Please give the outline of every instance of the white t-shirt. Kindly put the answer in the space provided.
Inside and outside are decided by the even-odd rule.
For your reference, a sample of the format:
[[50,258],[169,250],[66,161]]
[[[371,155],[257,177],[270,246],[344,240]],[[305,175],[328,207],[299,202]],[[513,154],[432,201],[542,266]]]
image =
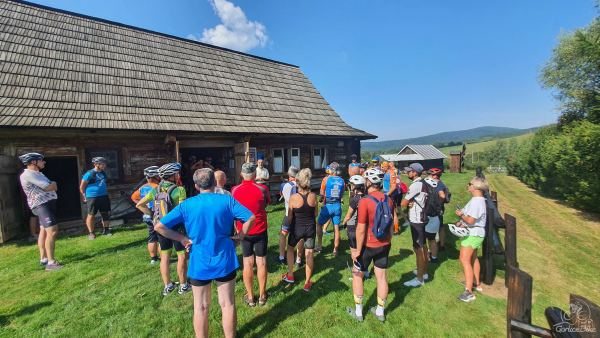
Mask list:
[[221,187],[215,187],[215,193],[220,194],[228,195],[231,196],[231,193],[223,188]]
[[284,197],[285,205],[285,216],[288,216],[289,201],[291,197],[293,188],[297,185],[295,181],[289,181],[283,186],[282,191],[282,196]]
[[256,170],[256,181],[261,182],[263,182],[268,181],[270,176],[269,173],[268,169],[264,167],[257,167]]
[[28,169],[24,169],[24,172],[20,176],[21,185],[26,196],[29,207],[32,209],[53,199],[57,199],[57,193],[54,191],[44,191],[52,182],[41,172]]
[[408,191],[404,198],[406,200],[414,202],[412,206],[408,211],[409,221],[412,223],[424,223],[422,217],[423,211],[423,207],[425,203],[426,194],[422,192],[422,178],[416,178],[413,182],[409,187]]
[[472,236],[485,237],[485,230],[487,211],[486,206],[486,202],[484,197],[472,197],[470,201],[466,204],[462,211],[465,215],[475,218],[476,222],[472,225],[468,225],[469,229],[469,235]]

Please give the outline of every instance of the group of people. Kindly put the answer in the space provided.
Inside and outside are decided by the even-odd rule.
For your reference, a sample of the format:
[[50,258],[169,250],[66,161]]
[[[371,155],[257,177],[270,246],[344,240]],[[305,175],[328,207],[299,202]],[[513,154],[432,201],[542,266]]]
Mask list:
[[[438,238],[444,243],[443,213],[445,204],[450,201],[450,192],[441,179],[443,170],[435,167],[429,170],[423,179],[424,167],[417,162],[403,169],[412,182],[408,188],[401,182],[399,173],[392,163],[373,161],[368,165],[358,163],[352,154],[348,169],[349,180],[343,180],[340,164],[334,162],[329,165],[318,195],[311,188],[312,171],[291,166],[288,171],[288,180],[282,185],[281,194],[285,202],[285,214],[279,233],[279,262],[288,266],[281,281],[291,284],[295,283],[294,268],[300,268],[304,257],[304,291],[311,292],[315,270],[314,255],[322,251],[322,238],[329,224],[333,225],[333,256],[340,255],[340,230],[346,227],[352,263],[352,287],[354,306],[346,309],[350,317],[363,321],[364,279],[372,264],[377,286],[377,305],[369,310],[379,321],[385,321],[385,309],[388,293],[387,272],[393,234],[399,233],[399,211],[406,208],[406,218],[410,227],[417,268],[413,279],[403,284],[408,287],[421,287],[428,280],[427,265],[437,262]],[[245,294],[242,300],[250,307],[266,304],[268,225],[266,207],[271,203],[269,187],[264,183],[270,179],[262,164],[244,163],[241,168],[242,182],[229,191],[225,189],[226,177],[224,172],[205,167],[196,169],[191,177],[196,194],[190,198],[181,184],[181,164],[169,163],[161,166],[148,167],[143,171],[147,181],[131,196],[148,227],[148,250],[151,265],[160,262],[160,271],[164,286],[162,293],[164,297],[178,288],[180,294],[192,290],[194,302],[194,327],[197,336],[206,336],[208,332],[208,310],[210,302],[210,284],[215,281],[223,317],[223,329],[227,337],[235,336],[236,318],[234,295],[236,271],[239,267],[235,245],[241,245]],[[462,236],[460,258],[465,276],[465,289],[458,299],[467,302],[475,300],[474,290],[480,291],[477,250],[482,244],[485,233],[486,207],[484,195],[488,188],[486,180],[475,177],[467,185],[472,198],[466,206],[455,211],[460,220],[449,228],[455,235]],[[39,217],[41,228],[39,241],[41,261],[49,271],[62,267],[54,258],[54,243],[57,231],[55,216],[57,186],[40,172],[45,163],[41,154],[29,153],[19,157],[26,168],[20,179],[32,212]],[[105,158],[93,158],[94,168],[84,174],[81,183],[81,192],[88,206],[87,225],[90,239],[95,239],[94,226],[95,216],[99,212],[103,220],[103,234],[109,235],[108,216],[110,205],[106,192]],[[169,262],[173,247],[177,254],[177,272],[179,284],[170,279]],[[349,193],[348,209],[342,220],[342,203],[346,189]],[[254,270],[258,279],[258,295],[254,293]]]

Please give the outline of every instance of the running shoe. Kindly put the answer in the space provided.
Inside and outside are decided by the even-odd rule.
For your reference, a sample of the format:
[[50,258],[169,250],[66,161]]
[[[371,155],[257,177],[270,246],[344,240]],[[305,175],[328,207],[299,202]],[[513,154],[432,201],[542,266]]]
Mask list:
[[315,253],[321,253],[322,251],[322,247],[315,247],[314,250]]
[[183,283],[185,284],[180,284],[178,291],[178,295],[179,293],[181,295],[188,292],[191,291],[192,288],[190,284],[188,283]]
[[282,280],[290,284],[295,283],[295,280],[293,275],[288,275],[290,274],[286,273],[282,276]]
[[411,280],[404,283],[404,286],[411,287],[419,287],[425,284],[416,277]]
[[313,281],[307,281],[304,285],[303,289],[305,292],[309,292],[311,289],[313,283],[311,282]]
[[[473,284],[472,291],[483,292],[483,288],[482,288],[481,284],[477,285]],[[467,282],[463,281],[461,283],[464,287],[466,283]]]
[[278,258],[279,263],[282,265],[287,265],[287,260],[284,258]]
[[41,259],[39,262],[40,265],[42,266],[46,266],[48,264],[48,260],[46,259]]
[[54,261],[54,263],[47,263],[45,267],[45,271],[55,271],[60,269],[63,267],[58,261]]
[[161,295],[166,296],[170,293],[174,291],[176,287],[175,284],[171,283],[164,287],[164,288]]
[[380,322],[385,322],[385,315],[377,315],[376,311],[376,307],[372,307],[371,306],[370,311]]
[[150,263],[152,265],[154,265],[159,262],[160,258],[159,260],[159,257],[152,257]]
[[250,307],[255,307],[256,305],[255,301],[249,297],[248,296],[246,293],[243,297],[243,300],[245,304],[246,304]]
[[[429,277],[428,273],[425,273],[423,276],[423,280],[425,281],[429,279]],[[415,270],[417,269],[413,270],[413,273],[416,277],[417,275],[417,270]]]
[[302,267],[303,265],[303,263],[301,259],[299,260],[297,259],[295,263],[296,268],[298,269]]
[[268,297],[265,295],[261,296],[260,296],[258,301],[258,305],[261,306],[262,306],[266,305]]
[[475,295],[471,292],[467,290],[466,290],[457,298],[460,300],[467,303],[474,301],[476,299]]
[[348,315],[360,322],[362,322],[364,319],[362,315],[357,315],[355,309],[354,309],[350,307],[346,307],[346,311]]
[[94,240],[96,237],[95,233],[89,233],[88,235],[88,239],[90,240]]
[[430,259],[430,263],[437,264],[439,261],[437,257],[431,257]]

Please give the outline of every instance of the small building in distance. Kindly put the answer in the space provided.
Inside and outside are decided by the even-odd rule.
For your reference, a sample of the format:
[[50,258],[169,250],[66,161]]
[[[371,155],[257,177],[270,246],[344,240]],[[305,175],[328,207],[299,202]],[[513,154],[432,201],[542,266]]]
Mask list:
[[443,168],[444,166],[443,160],[448,157],[432,145],[406,145],[396,154],[384,154],[379,156],[389,162],[394,162],[394,165],[400,170],[412,163],[420,163],[424,168],[426,170],[433,168]]

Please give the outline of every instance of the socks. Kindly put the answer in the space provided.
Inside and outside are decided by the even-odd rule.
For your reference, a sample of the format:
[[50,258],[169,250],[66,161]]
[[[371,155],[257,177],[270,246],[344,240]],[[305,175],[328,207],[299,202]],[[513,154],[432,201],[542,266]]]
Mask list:
[[301,257],[298,256],[296,259],[296,263],[299,264],[301,263]]
[[285,259],[285,257],[280,255],[279,258],[279,260],[281,260]]
[[376,315],[379,316],[383,316],[384,314],[384,308],[386,301],[386,299],[382,299],[378,297],[377,298],[377,302],[378,304],[376,308]]
[[363,296],[354,295],[355,307],[355,314],[358,316],[362,317],[363,316],[362,312],[363,310],[362,299],[363,301]]

